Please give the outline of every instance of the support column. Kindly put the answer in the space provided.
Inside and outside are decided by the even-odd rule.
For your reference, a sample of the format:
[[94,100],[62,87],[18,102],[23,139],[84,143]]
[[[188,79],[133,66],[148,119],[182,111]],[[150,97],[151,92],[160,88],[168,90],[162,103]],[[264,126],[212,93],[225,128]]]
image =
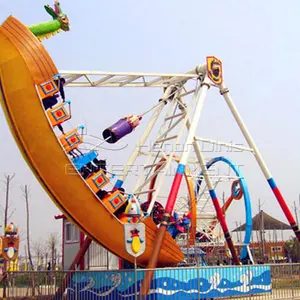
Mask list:
[[[212,197],[212,199],[215,209],[217,213],[218,219],[221,223],[220,218],[222,219],[222,223],[224,227],[221,225],[224,233],[225,239],[227,235],[227,238],[226,240],[232,256],[234,259],[235,263],[239,265],[240,263],[239,259],[235,250],[232,239],[230,235],[226,221],[221,207],[217,198],[216,196],[215,199],[214,201]],[[197,158],[201,165],[201,166],[205,179],[210,191],[212,191],[213,195],[217,196],[214,190],[212,183],[208,175],[207,174],[207,170],[204,158],[200,150],[199,146],[197,142],[194,137],[193,145]],[[189,119],[186,124],[188,131],[191,127],[191,123]],[[210,193],[212,196],[211,192]]]
[[206,77],[201,84],[201,86],[197,95],[196,104],[194,115],[191,124],[184,146],[184,151],[181,157],[173,182],[167,201],[164,217],[158,230],[157,239],[153,252],[153,254],[149,260],[147,268],[153,270],[146,271],[144,280],[141,286],[140,295],[142,300],[148,293],[150,286],[154,273],[154,269],[157,265],[158,258],[161,248],[164,237],[167,229],[171,214],[173,210],[176,200],[186,165],[191,148],[190,146],[193,144],[195,134],[200,118],[201,112],[203,107],[204,101],[207,91],[210,87],[208,78]]
[[211,180],[208,174],[208,171],[205,162],[204,158],[200,150],[198,151],[197,152],[197,156],[199,160],[203,175],[209,190],[210,196],[211,198],[216,211],[217,217],[219,221],[223,231],[228,247],[230,250],[233,259],[236,265],[240,265],[240,261],[236,252],[226,221],[221,207],[215,191]]
[[259,151],[245,125],[229,93],[229,88],[228,90],[223,82],[220,86],[220,93],[224,98],[228,105],[234,117],[248,144],[253,150],[254,155],[256,159],[276,198],[293,230],[300,243],[300,231],[298,226],[279,189],[265,163]]

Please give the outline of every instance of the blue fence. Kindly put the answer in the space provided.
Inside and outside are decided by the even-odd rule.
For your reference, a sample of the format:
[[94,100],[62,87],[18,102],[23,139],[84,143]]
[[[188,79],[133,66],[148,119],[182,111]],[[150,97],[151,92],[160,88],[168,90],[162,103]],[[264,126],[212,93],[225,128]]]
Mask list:
[[[224,267],[190,268],[160,269],[155,270],[154,276],[147,299],[207,299],[223,297],[242,296],[269,293],[272,291],[270,266],[263,266],[246,266],[236,267],[232,266]],[[134,299],[139,292],[146,270],[138,270],[135,272],[130,270],[121,271],[79,272],[75,273],[65,293],[68,299]]]

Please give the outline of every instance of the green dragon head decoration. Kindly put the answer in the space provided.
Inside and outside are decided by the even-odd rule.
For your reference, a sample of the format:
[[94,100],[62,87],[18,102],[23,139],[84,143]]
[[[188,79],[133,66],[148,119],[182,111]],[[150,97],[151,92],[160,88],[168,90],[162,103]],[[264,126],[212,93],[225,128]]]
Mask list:
[[44,6],[47,13],[51,15],[53,19],[53,20],[57,20],[59,21],[61,26],[60,29],[64,31],[68,31],[70,30],[69,21],[67,15],[63,13],[61,7],[60,8],[60,3],[56,0],[54,5],[54,9],[48,5],[46,5]]
[[54,35],[60,31],[62,30],[64,31],[68,31],[70,30],[70,26],[68,18],[66,14],[64,14],[60,6],[60,4],[58,0],[56,0],[54,4],[54,8],[50,7],[50,5],[44,5],[45,9],[50,16],[54,19],[51,21],[46,22],[28,26],[28,28],[40,41],[44,38],[48,38],[52,35]]

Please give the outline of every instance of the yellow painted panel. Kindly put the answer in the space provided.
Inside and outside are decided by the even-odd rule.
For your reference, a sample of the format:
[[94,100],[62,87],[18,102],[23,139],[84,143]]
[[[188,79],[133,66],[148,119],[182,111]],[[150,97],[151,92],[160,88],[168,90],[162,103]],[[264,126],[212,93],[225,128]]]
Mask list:
[[[113,253],[129,261],[133,261],[132,257],[126,252],[124,242],[124,230],[123,225],[103,204],[92,192],[87,184],[78,174],[60,145],[48,121],[36,91],[35,84],[43,83],[58,73],[57,69],[43,46],[29,30],[13,17],[9,17],[0,28],[0,76],[2,91],[1,102],[12,133],[23,155],[33,172],[53,201],[66,216],[70,220],[90,237]],[[159,258],[159,266],[165,266],[177,264],[183,259],[183,255],[179,248],[169,234],[166,235]],[[148,218],[145,222],[146,226],[146,251],[137,261],[139,265],[145,266],[152,254],[155,241],[157,228],[153,221]]]

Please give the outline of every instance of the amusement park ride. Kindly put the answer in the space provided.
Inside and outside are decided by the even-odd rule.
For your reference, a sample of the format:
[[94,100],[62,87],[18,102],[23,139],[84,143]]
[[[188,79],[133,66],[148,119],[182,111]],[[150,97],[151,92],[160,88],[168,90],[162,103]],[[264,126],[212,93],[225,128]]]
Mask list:
[[[249,256],[248,246],[251,238],[251,207],[249,194],[245,180],[237,166],[226,157],[205,158],[198,142],[217,144],[252,153],[257,162],[297,237],[300,241],[299,228],[241,117],[224,82],[222,64],[218,58],[211,56],[206,58],[206,62],[197,66],[187,73],[177,74],[74,71],[58,71],[52,60],[39,40],[60,30],[69,31],[67,18],[56,1],[55,8],[45,7],[54,19],[50,27],[49,22],[27,27],[11,16],[0,27],[0,48],[1,103],[13,135],[25,159],[48,194],[68,219],[85,232],[89,240],[93,239],[121,258],[133,262],[133,257],[127,253],[124,243],[124,223],[145,223],[145,252],[137,258],[138,265],[154,268],[158,266],[173,266],[181,262],[184,257],[180,247],[176,242],[176,226],[179,216],[174,216],[174,209],[189,211],[185,217],[189,239],[188,246],[205,248],[212,245],[222,232],[234,262],[238,264]],[[103,140],[91,150],[87,151],[82,148],[85,138],[81,131],[82,127],[66,132],[62,128],[72,116],[68,108],[72,103],[57,101],[62,89],[61,77],[66,79],[65,87],[137,87],[162,89],[162,95],[156,104],[141,114],[127,116],[103,131]],[[196,133],[205,99],[210,88],[217,88],[227,104],[247,143],[248,147],[200,138]],[[124,173],[114,183],[114,177],[101,163],[101,153],[97,151],[102,143],[115,143],[135,129],[143,120],[143,116],[151,112],[152,116],[124,166]],[[235,200],[244,199],[246,214],[246,230],[242,253],[238,256],[225,218],[226,212]],[[232,193],[222,207],[216,193],[216,185],[223,179],[210,175],[209,168],[216,163],[227,164],[236,175],[224,179],[232,183]],[[138,162],[144,166],[130,191],[127,184],[130,176],[130,168]],[[170,169],[175,166],[176,172],[171,176],[167,176]],[[58,137],[54,130],[56,126],[62,131]],[[65,166],[76,175],[70,176]],[[198,174],[190,170],[200,170]],[[105,226],[100,226],[99,219]],[[149,149],[150,138],[152,142]]]

